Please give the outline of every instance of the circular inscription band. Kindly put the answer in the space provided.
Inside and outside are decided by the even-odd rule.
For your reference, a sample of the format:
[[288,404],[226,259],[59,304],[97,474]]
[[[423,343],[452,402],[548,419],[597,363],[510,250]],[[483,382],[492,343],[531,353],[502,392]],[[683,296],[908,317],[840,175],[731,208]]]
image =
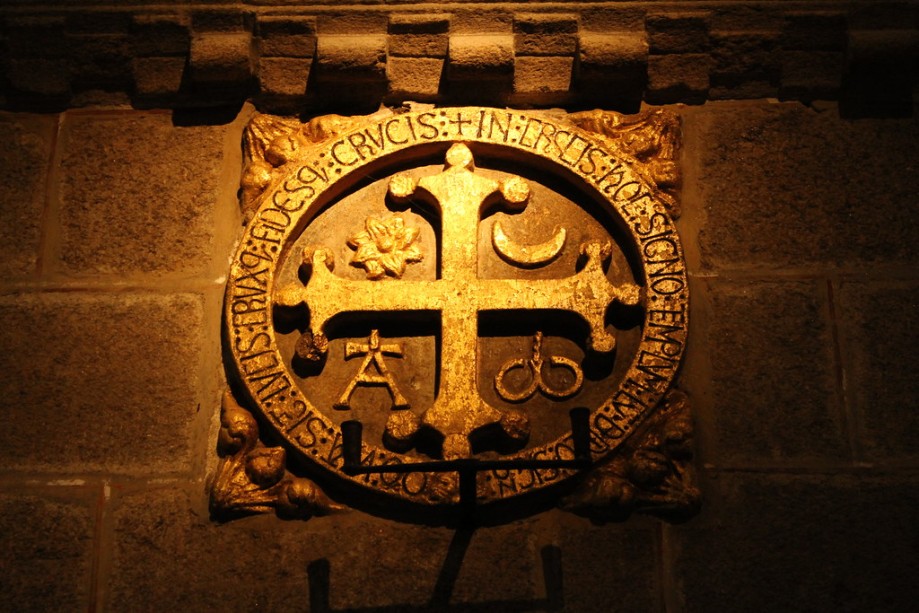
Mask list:
[[[238,376],[255,406],[295,453],[342,480],[386,496],[423,505],[452,504],[456,482],[434,473],[389,473],[351,476],[344,472],[341,428],[329,417],[331,407],[314,406],[290,363],[281,356],[273,320],[275,306],[289,289],[277,287],[278,274],[286,257],[301,257],[290,248],[321,210],[335,206],[336,198],[372,173],[376,177],[411,167],[411,161],[447,163],[442,174],[449,177],[441,195],[434,178],[417,181],[442,218],[441,256],[445,270],[457,262],[445,250],[474,250],[479,211],[472,212],[471,246],[454,244],[463,239],[452,219],[470,219],[453,209],[475,205],[475,181],[473,156],[502,159],[511,165],[550,174],[599,203],[607,217],[624,230],[623,250],[635,255],[640,292],[633,297],[641,306],[643,317],[640,340],[627,369],[599,406],[590,407],[590,453],[595,462],[610,456],[658,403],[674,379],[685,347],[688,322],[688,286],[682,249],[674,224],[655,192],[635,169],[640,162],[619,151],[614,141],[543,114],[473,107],[406,113],[368,121],[357,128],[302,151],[278,170],[246,228],[229,274],[225,306],[227,340]],[[568,279],[529,281],[511,279],[535,298],[507,305],[507,309],[552,308],[575,312],[594,325],[588,343],[604,351],[603,315],[611,300],[624,297],[613,287],[598,316],[590,310],[597,284],[583,280],[603,257],[600,246],[581,246],[588,265]],[[356,283],[392,287],[408,281],[346,281],[336,276],[325,264],[325,256],[313,254],[311,276],[324,278],[321,294],[300,287],[315,332],[315,320],[364,309]],[[575,475],[569,468],[485,471],[478,478],[478,499],[484,502],[505,499],[557,484]],[[467,407],[468,396],[446,392],[444,381],[427,418],[451,439],[463,438],[471,428],[487,423],[490,407]],[[475,328],[460,322],[477,316],[470,296],[465,312],[447,313],[448,306],[417,305],[405,298],[405,309],[441,310],[440,319],[459,322],[440,341],[475,349]],[[570,431],[555,440],[506,457],[534,459],[574,459],[574,448]],[[364,442],[360,455],[366,465],[388,465],[413,461],[407,456]],[[469,270],[451,272],[484,294],[502,281],[481,281]],[[432,301],[447,300],[447,286],[440,279],[430,282]],[[508,203],[522,197],[508,187],[505,194]],[[407,195],[414,185],[397,185]],[[455,396],[462,405],[450,406]]]

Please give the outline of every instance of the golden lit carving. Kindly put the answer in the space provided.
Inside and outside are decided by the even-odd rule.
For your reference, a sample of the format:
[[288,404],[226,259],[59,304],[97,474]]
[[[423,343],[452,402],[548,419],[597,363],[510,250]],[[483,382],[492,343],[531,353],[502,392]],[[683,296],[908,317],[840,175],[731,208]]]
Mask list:
[[[570,397],[578,393],[583,383],[583,372],[576,362],[563,356],[550,356],[548,363],[553,367],[566,370],[574,376],[574,381],[566,387],[557,388],[546,382],[544,375],[544,367],[546,363],[541,354],[543,336],[542,332],[537,332],[534,338],[532,357],[525,359],[521,358],[512,360],[506,363],[498,373],[495,379],[495,388],[501,398],[510,402],[521,402],[530,398],[538,391],[553,399],[562,399]],[[517,392],[510,390],[505,379],[513,370],[528,371],[527,383]]]
[[241,513],[266,512],[274,509],[280,515],[308,518],[314,515],[323,515],[344,510],[341,506],[331,502],[316,484],[306,479],[290,476],[286,469],[286,453],[283,447],[267,447],[259,441],[257,424],[253,416],[236,402],[231,392],[227,391],[224,396],[222,408],[218,447],[223,457],[220,462],[212,488],[210,505],[212,513],[217,516],[228,516]]
[[496,252],[504,259],[513,264],[523,267],[535,267],[547,264],[559,256],[564,247],[567,236],[567,229],[556,227],[552,238],[545,242],[533,245],[522,245],[511,240],[504,231],[499,221],[495,221],[492,227],[492,242]]
[[[677,212],[679,120],[658,110],[631,117],[598,111],[572,114],[467,107],[393,112],[385,109],[371,116],[314,118],[307,123],[257,116],[247,131],[247,166],[241,193],[247,224],[228,277],[225,314],[226,339],[236,376],[266,423],[304,467],[374,495],[432,508],[454,506],[470,488],[484,504],[550,491],[576,475],[582,462],[547,469],[538,462],[572,460],[580,440],[580,457],[597,466],[567,504],[581,512],[609,515],[608,490],[626,477],[645,505],[665,504],[678,489],[670,476],[659,481],[662,460],[678,468],[677,456],[650,443],[640,453],[633,447],[654,429],[664,399],[678,371],[688,332],[688,285],[682,249],[671,215]],[[384,384],[393,397],[393,407],[382,415],[359,407],[344,415],[333,408],[348,406],[356,386]],[[461,467],[493,458],[531,463],[519,468],[482,468],[470,478],[431,468],[453,458]],[[377,472],[357,473],[345,468],[342,420],[365,427],[348,456]],[[365,356],[356,376],[352,364],[329,356]],[[264,452],[260,472],[271,473],[274,452]],[[520,338],[533,340],[533,352],[520,356]],[[333,271],[336,262],[364,267],[359,279],[347,266]],[[628,472],[619,470],[627,450]],[[443,171],[429,169],[444,161]]]
[[352,235],[348,240],[348,245],[356,251],[350,264],[365,267],[368,279],[381,279],[386,273],[399,279],[404,273],[407,263],[418,262],[424,258],[417,241],[419,232],[417,228],[407,227],[401,217],[395,216],[383,221],[370,216],[365,222],[365,229]]
[[[383,386],[387,388],[393,401],[393,408],[401,409],[410,407],[408,402],[400,392],[392,375],[389,371],[383,358],[383,354],[402,357],[402,347],[397,344],[381,344],[378,330],[372,330],[367,344],[353,343],[347,343],[345,351],[345,359],[362,355],[366,356],[357,373],[342,393],[339,399],[333,406],[337,409],[350,409],[350,398],[357,386]],[[368,372],[372,365],[379,374],[373,375]]]
[[390,195],[402,202],[414,196],[435,209],[442,218],[441,280],[391,284],[372,284],[347,280],[332,274],[328,250],[313,249],[310,277],[304,288],[285,288],[276,295],[278,304],[293,306],[303,303],[309,306],[312,332],[325,333],[326,322],[342,311],[372,312],[437,311],[441,314],[443,355],[440,393],[432,406],[422,414],[422,423],[445,437],[444,450],[463,458],[471,453],[467,438],[477,429],[497,423],[508,437],[524,441],[529,432],[526,417],[512,410],[501,412],[479,397],[477,386],[477,363],[478,313],[487,310],[556,310],[577,313],[590,328],[589,345],[594,351],[609,352],[615,348],[615,337],[606,330],[605,313],[614,300],[630,306],[639,303],[639,288],[632,284],[612,285],[602,267],[611,255],[610,245],[591,240],[581,246],[587,263],[580,272],[560,280],[481,280],[476,277],[478,255],[475,246],[481,212],[486,202],[499,200],[512,209],[525,207],[530,190],[522,179],[515,177],[501,183],[475,175],[473,155],[465,144],[454,144],[447,153],[444,172],[416,180],[400,174],[390,182]]

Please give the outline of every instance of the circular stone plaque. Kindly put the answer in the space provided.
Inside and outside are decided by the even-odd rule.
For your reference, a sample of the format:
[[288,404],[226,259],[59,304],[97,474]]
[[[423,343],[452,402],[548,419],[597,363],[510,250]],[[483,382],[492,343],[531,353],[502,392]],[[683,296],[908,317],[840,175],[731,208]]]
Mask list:
[[260,197],[231,266],[225,304],[225,330],[236,373],[253,404],[291,452],[319,475],[379,496],[425,506],[457,504],[460,485],[455,473],[431,470],[355,473],[344,468],[343,423],[364,425],[358,461],[365,467],[453,461],[483,462],[475,477],[476,499],[486,504],[563,484],[577,474],[576,468],[487,468],[507,460],[574,460],[571,409],[587,408],[590,460],[605,462],[655,407],[672,383],[683,353],[688,325],[688,287],[682,251],[674,224],[648,171],[615,138],[583,129],[562,116],[482,108],[450,108],[366,118],[301,147],[289,147]]

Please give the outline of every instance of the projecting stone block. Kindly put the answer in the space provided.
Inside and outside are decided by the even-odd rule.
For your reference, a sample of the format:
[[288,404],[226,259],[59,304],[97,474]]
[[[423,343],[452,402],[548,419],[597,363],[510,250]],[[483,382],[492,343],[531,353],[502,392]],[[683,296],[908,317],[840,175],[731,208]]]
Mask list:
[[713,98],[758,98],[773,97],[777,94],[781,64],[777,50],[778,34],[772,31],[760,32],[728,32],[720,31],[711,33],[710,39],[712,44],[711,54],[713,61],[711,76]]
[[423,57],[440,58],[446,57],[448,48],[450,19],[448,15],[393,15],[388,26],[389,40],[389,56]]
[[451,35],[449,53],[449,79],[457,81],[486,80],[510,80],[514,67],[514,37],[508,34],[483,34],[479,35]]
[[84,493],[72,493],[75,487],[65,488],[71,499],[49,495],[45,488],[15,494],[7,489],[0,497],[0,566],[3,570],[3,580],[0,586],[0,608],[7,611],[45,611],[90,610],[93,521],[93,501]]
[[135,55],[139,57],[154,56],[185,56],[189,53],[191,40],[187,18],[176,15],[164,14],[136,14],[133,18],[133,23],[131,29],[131,37]]
[[305,95],[312,64],[312,58],[290,57],[262,57],[259,61],[259,79],[262,93],[272,96],[301,96]]
[[4,145],[0,150],[0,167],[4,168],[0,176],[0,274],[4,278],[26,276],[34,273],[39,254],[43,212],[46,200],[46,184],[57,117],[0,114],[0,140]]
[[259,16],[258,23],[258,39],[260,52],[263,57],[270,56],[308,58],[315,56],[317,24],[314,17],[275,16]]
[[241,610],[282,610],[290,608],[329,611],[373,609],[451,608],[466,603],[478,610],[521,610],[538,607],[542,601],[536,587],[542,561],[531,540],[532,521],[470,531],[400,524],[356,513],[312,519],[307,527],[298,522],[279,522],[272,516],[253,517],[219,526],[195,512],[187,494],[172,489],[129,495],[118,503],[115,513],[115,553],[110,588],[112,609],[125,610],[141,600],[157,610],[211,610],[224,608],[229,601]]
[[517,57],[515,61],[514,86],[515,93],[539,94],[556,93],[567,93],[571,87],[574,58],[570,57],[544,57]]
[[636,112],[645,91],[647,80],[648,46],[644,32],[637,33],[629,32],[597,33],[593,32],[581,32],[579,43],[579,67],[576,80],[579,88],[586,98],[612,106],[626,112]]
[[701,12],[658,13],[648,14],[646,26],[651,54],[687,54],[704,53],[709,50],[709,12]]
[[671,55],[648,56],[648,83],[646,97],[651,104],[684,103],[703,103],[707,98],[710,85],[709,75],[711,68],[711,58],[706,54],[675,54]]
[[199,274],[208,269],[212,257],[223,257],[212,252],[215,213],[222,156],[224,127],[174,127],[168,114],[138,113],[130,115],[76,115],[66,119],[61,141],[62,152],[60,264],[66,272],[103,274],[166,273]]
[[155,99],[168,98],[177,94],[181,88],[186,61],[184,57],[139,57],[133,60],[133,71],[135,86],[135,92],[140,99]]
[[408,99],[429,100],[439,95],[445,60],[437,58],[403,57],[390,57],[387,65],[390,93],[397,96],[403,96]]
[[916,509],[919,504],[919,483],[914,478],[901,480],[864,476],[817,476],[795,475],[763,476],[740,473],[715,475],[710,481],[701,517],[678,527],[666,528],[674,549],[674,578],[682,593],[682,609],[688,612],[715,611],[910,611],[919,598],[919,586],[913,578],[919,574],[919,559],[915,554],[915,544],[919,538],[919,525],[916,521]]
[[193,295],[37,293],[5,296],[0,301],[0,317],[5,323],[0,335],[0,383],[4,427],[0,432],[0,460],[7,469],[84,473],[98,471],[151,474],[185,471],[190,465],[190,423],[198,409],[199,339],[203,338],[201,297]]
[[708,343],[712,373],[710,394],[718,465],[729,467],[763,464],[794,464],[822,459],[845,460],[848,456],[846,440],[841,421],[841,401],[836,392],[833,342],[827,325],[828,309],[825,286],[815,283],[732,283],[714,283],[711,288],[711,307]]
[[383,82],[386,77],[386,47],[387,37],[383,35],[371,35],[321,35],[318,40],[317,53],[317,67],[320,78],[325,81],[351,82],[360,81]]
[[863,454],[873,460],[896,459],[914,459],[919,457],[919,414],[916,410],[915,381],[919,365],[914,347],[919,346],[919,330],[914,324],[918,302],[919,288],[915,283],[861,283],[847,282],[842,284],[839,298],[842,314],[841,332],[844,340],[845,364],[858,427],[859,443]]
[[699,238],[705,268],[719,270],[754,267],[760,270],[782,268],[800,269],[829,268],[841,265],[871,266],[881,263],[898,262],[902,264],[919,262],[919,220],[907,203],[919,201],[919,174],[905,160],[919,160],[919,121],[882,119],[851,121],[840,119],[836,111],[820,113],[797,104],[707,104],[704,112],[685,121],[685,131],[699,130],[697,142],[702,144],[698,165],[699,201],[705,206],[707,219]]
[[121,91],[130,89],[132,78],[132,69],[131,65],[132,45],[128,36],[106,35],[89,37],[75,37],[71,39],[70,47],[72,84],[75,90],[92,88]]
[[537,13],[516,15],[514,21],[514,33],[515,51],[517,55],[544,56],[574,56],[577,49],[578,16],[574,14],[551,14]]
[[205,87],[244,87],[253,76],[253,44],[251,32],[206,32],[192,37],[189,61],[189,76],[193,85]]

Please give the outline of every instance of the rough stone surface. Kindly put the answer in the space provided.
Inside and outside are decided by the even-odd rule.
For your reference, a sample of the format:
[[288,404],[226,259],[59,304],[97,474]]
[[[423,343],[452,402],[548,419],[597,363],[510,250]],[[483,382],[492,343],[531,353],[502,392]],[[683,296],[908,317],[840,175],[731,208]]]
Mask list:
[[657,576],[658,561],[655,553],[659,548],[652,522],[635,517],[627,527],[614,525],[595,526],[580,518],[559,513],[559,546],[563,571],[564,611],[603,611],[608,612],[661,611],[661,587]]
[[189,77],[194,84],[201,86],[217,86],[222,87],[244,85],[254,75],[252,46],[253,42],[251,32],[211,32],[195,35],[192,39],[189,60]]
[[280,96],[303,96],[306,92],[312,63],[310,58],[292,57],[262,57],[259,61],[259,76],[262,93]]
[[20,493],[3,492],[0,496],[0,566],[3,578],[0,584],[0,606],[3,610],[27,612],[89,610],[89,579],[92,555],[93,520],[90,502],[85,495],[48,497],[44,491]]
[[492,35],[455,35],[450,37],[448,77],[452,80],[485,80],[506,79],[512,75],[514,66],[514,39],[512,35],[490,34]]
[[844,50],[846,45],[846,15],[840,12],[828,11],[803,11],[788,13],[781,35],[781,43],[784,49],[838,51]]
[[845,341],[849,385],[859,426],[861,450],[872,460],[919,458],[919,414],[916,410],[916,386],[917,360],[914,348],[919,345],[919,329],[915,324],[915,315],[919,310],[919,287],[915,282],[878,284],[847,282],[842,284],[839,298],[842,312],[841,333]]
[[919,535],[916,509],[919,504],[919,482],[860,476],[789,476],[722,475],[712,481],[702,516],[688,524],[673,529],[676,554],[676,578],[683,591],[684,611],[910,611],[919,597],[919,587],[914,579],[919,570],[916,546]]
[[834,109],[821,113],[795,104],[706,106],[713,114],[700,116],[701,139],[699,189],[708,219],[699,239],[706,268],[755,267],[761,269],[848,265],[869,265],[886,262],[916,262],[919,257],[919,221],[908,203],[919,201],[919,172],[915,171],[919,154],[919,122],[913,120],[843,120]]
[[379,607],[397,611],[429,604],[433,610],[446,610],[449,603],[467,603],[479,611],[506,611],[538,600],[535,582],[541,562],[531,537],[532,522],[521,522],[497,528],[481,528],[470,534],[447,529],[398,524],[356,513],[310,520],[306,525],[299,522],[283,523],[270,516],[247,518],[220,527],[194,512],[185,493],[171,489],[125,496],[115,510],[115,548],[110,605],[114,610],[161,609],[210,610],[350,610]]
[[711,58],[706,54],[673,54],[671,55],[653,55],[648,58],[648,86],[646,96],[649,102],[660,104],[679,101],[701,103],[707,98],[710,85]]
[[70,65],[67,60],[57,59],[25,58],[10,61],[7,77],[12,88],[25,93],[49,97],[53,99],[69,96],[71,91],[71,76]]
[[176,95],[181,87],[186,64],[185,57],[139,57],[133,61],[133,71],[135,86],[135,94],[141,99]]
[[189,53],[191,37],[187,18],[171,15],[153,14],[155,15],[134,15],[131,32],[134,51],[139,57],[154,56],[180,56],[184,57]]
[[719,461],[727,466],[755,463],[795,463],[827,458],[844,459],[847,455],[845,439],[839,417],[841,400],[836,395],[831,334],[825,322],[827,307],[824,288],[813,282],[749,283],[727,282],[716,283],[712,289],[711,326],[708,339],[712,373],[711,389],[712,409]]
[[650,50],[652,54],[689,53],[703,53],[709,51],[709,13],[701,12],[669,13],[648,14],[646,25]]
[[400,95],[410,98],[415,97],[419,100],[427,100],[437,96],[439,92],[444,68],[444,60],[436,58],[392,57],[389,61],[387,67],[390,92],[394,95]]
[[446,57],[449,42],[448,33],[450,22],[448,15],[394,15],[391,19],[388,27],[389,39],[389,54],[393,56],[422,57],[434,57],[441,58]]
[[843,53],[829,51],[808,51],[786,51],[781,53],[781,78],[780,97],[785,98],[794,98],[803,100],[830,99],[837,97],[845,67],[845,58]]
[[208,267],[213,238],[213,212],[221,163],[224,127],[173,127],[170,115],[152,113],[124,115],[70,115],[66,117],[62,146],[63,152],[61,190],[61,263],[66,270],[77,273],[153,273],[202,271]]
[[568,14],[522,14],[515,17],[514,28],[515,51],[517,55],[553,56],[574,55],[577,49],[578,15]]
[[43,212],[45,208],[47,176],[56,123],[56,116],[47,117],[0,114],[0,142],[5,143],[0,152],[0,166],[4,170],[0,174],[0,275],[6,278],[34,274],[39,255]]
[[5,321],[0,337],[0,391],[5,426],[0,433],[0,458],[5,469],[81,472],[99,470],[152,473],[185,470],[189,465],[189,424],[197,409],[198,360],[203,312],[199,297],[188,295],[40,293],[3,296],[0,300],[0,320]]
[[317,25],[314,17],[261,16],[258,21],[258,32],[259,48],[262,56],[298,57],[303,58],[311,57],[315,54]]
[[324,81],[384,81],[386,72],[386,35],[321,35],[318,40],[317,55],[319,74]]
[[545,93],[568,92],[571,86],[573,66],[574,62],[572,57],[516,57],[515,64],[514,87],[515,92],[536,93]]

